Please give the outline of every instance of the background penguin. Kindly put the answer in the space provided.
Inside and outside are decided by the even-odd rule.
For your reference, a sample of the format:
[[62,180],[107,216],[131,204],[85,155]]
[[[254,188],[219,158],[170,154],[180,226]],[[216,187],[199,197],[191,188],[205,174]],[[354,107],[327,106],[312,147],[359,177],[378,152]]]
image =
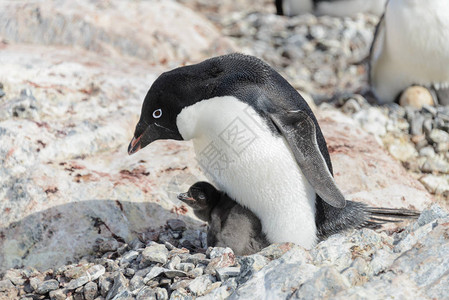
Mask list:
[[230,247],[236,255],[249,255],[257,252],[270,245],[262,231],[262,226],[259,219],[250,211],[244,208],[225,194],[217,190],[210,184],[206,182],[197,182],[189,188],[187,192],[178,195],[178,199],[192,207],[196,216],[202,220],[208,223],[208,227],[207,240],[208,246],[219,247]]
[[353,215],[350,207],[342,210],[346,205],[344,197],[337,187],[332,174],[332,166],[326,144],[316,119],[306,102],[292,86],[272,68],[257,58],[240,54],[232,54],[212,58],[198,64],[178,68],[163,74],[153,83],[144,100],[140,119],[127,152],[132,154],[154,141],[160,139],[192,140],[198,162],[208,178],[220,189],[241,205],[251,210],[259,219],[269,242],[293,242],[306,248],[314,246],[320,234],[328,234],[335,223],[349,224]]
[[[262,231],[262,227],[259,219],[249,210],[244,208],[224,193],[218,190],[209,183],[205,182],[197,182],[189,188],[187,192],[178,195],[178,199],[182,201],[191,207],[198,218],[208,223],[208,227],[207,240],[208,246],[230,247],[238,255],[249,255],[258,252],[270,244]],[[407,210],[399,209],[378,208],[370,207],[365,204],[348,200],[345,208],[341,210],[337,218],[331,222],[327,222],[321,226],[318,235],[320,241],[331,235],[345,230],[354,229],[367,228],[376,229],[389,222],[400,222],[404,219],[411,218],[418,216],[415,212]]]
[[292,16],[309,13],[315,13],[318,15],[328,15],[340,17],[351,16],[360,13],[370,13],[379,16],[383,14],[387,0],[276,0],[275,2],[277,14],[280,15]]
[[370,53],[370,62],[369,79],[372,91],[381,104],[393,102],[403,90],[412,85],[421,85],[435,90],[440,104],[449,105],[449,0],[431,0],[427,1],[413,0],[390,0],[387,5],[385,13],[377,26]]

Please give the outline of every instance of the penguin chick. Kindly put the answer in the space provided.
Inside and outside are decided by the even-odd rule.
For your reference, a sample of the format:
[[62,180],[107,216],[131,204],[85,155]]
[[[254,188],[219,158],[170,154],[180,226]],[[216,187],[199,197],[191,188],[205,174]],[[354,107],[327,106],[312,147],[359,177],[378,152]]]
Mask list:
[[264,233],[262,231],[262,226],[260,220],[249,210],[243,207],[233,200],[227,195],[206,182],[197,182],[189,188],[187,192],[178,195],[178,199],[182,201],[193,208],[194,214],[200,219],[209,223],[208,227],[207,240],[208,246],[230,247],[236,255],[249,255],[258,252],[269,245]]

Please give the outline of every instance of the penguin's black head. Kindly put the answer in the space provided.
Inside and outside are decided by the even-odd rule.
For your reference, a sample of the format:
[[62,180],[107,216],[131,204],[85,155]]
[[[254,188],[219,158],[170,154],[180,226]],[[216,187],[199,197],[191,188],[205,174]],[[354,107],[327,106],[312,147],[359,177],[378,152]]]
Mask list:
[[189,190],[185,193],[180,193],[177,198],[190,206],[195,210],[199,210],[213,207],[218,201],[221,195],[219,191],[214,187],[210,184],[206,182],[197,182],[189,188]]
[[133,138],[128,148],[128,153],[131,155],[154,141],[162,139],[166,139],[183,140],[176,125],[176,118],[183,108],[194,103],[198,98],[205,97],[205,91],[197,88],[202,85],[197,82],[203,79],[188,68],[190,67],[182,67],[162,74],[153,84],[145,97],[141,112],[140,119],[136,127]]
[[176,124],[176,119],[182,109],[203,100],[219,96],[227,96],[237,92],[243,83],[256,83],[264,78],[269,67],[257,58],[240,54],[230,54],[209,59],[198,64],[178,68],[162,74],[153,84],[145,97],[140,118],[135,130],[133,138],[128,148],[128,153],[132,154],[143,148],[155,140],[166,139],[183,140]]

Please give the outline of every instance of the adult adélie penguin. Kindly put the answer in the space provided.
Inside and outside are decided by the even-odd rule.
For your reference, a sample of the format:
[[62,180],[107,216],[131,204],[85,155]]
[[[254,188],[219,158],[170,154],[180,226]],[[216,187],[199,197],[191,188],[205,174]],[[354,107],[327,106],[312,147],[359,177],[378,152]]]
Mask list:
[[352,206],[346,206],[346,201],[333,179],[332,166],[326,144],[316,119],[306,102],[292,86],[270,66],[255,57],[239,54],[230,54],[209,59],[198,64],[178,68],[162,74],[153,84],[145,97],[140,118],[128,150],[132,154],[158,139],[192,140],[198,161],[205,174],[217,187],[243,206],[251,210],[260,220],[265,234],[270,242],[293,242],[310,249],[317,241],[319,235],[326,235],[338,232],[339,228],[358,221]]
[[369,79],[371,87],[377,99],[381,104],[394,102],[402,91],[412,85],[419,85],[427,87],[434,92],[434,101],[444,105],[449,105],[449,0],[430,0],[426,1],[416,0],[390,0],[387,4],[385,13],[377,25],[370,52],[370,62]]

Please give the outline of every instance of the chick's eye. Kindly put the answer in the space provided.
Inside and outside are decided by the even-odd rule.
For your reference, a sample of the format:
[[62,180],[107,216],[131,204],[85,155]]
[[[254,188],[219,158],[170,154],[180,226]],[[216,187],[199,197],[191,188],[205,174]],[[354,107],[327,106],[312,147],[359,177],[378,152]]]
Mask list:
[[199,194],[198,197],[200,200],[204,200],[205,199],[205,195],[203,194]]
[[153,113],[153,117],[156,118],[160,118],[162,115],[162,110],[160,109],[156,109]]

